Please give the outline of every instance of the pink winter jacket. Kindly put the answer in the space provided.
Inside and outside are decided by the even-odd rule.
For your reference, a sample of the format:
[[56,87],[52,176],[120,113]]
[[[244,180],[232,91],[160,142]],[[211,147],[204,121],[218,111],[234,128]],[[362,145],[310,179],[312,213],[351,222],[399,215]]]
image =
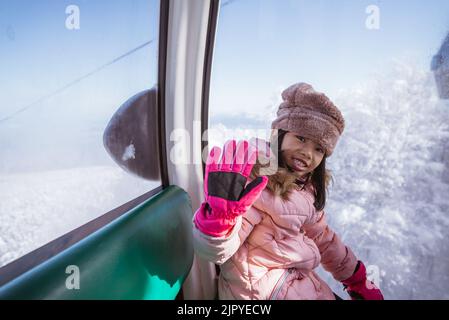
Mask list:
[[[326,224],[324,211],[317,211],[313,205],[314,199],[311,189],[293,191],[287,202],[265,189],[256,201],[245,214],[237,219],[237,223],[225,237],[214,237],[204,234],[194,225],[193,230],[195,251],[199,256],[222,266],[218,281],[219,299],[335,299],[331,289],[313,270],[321,263],[326,271],[331,272],[334,278],[339,281],[349,278],[355,270],[357,260],[353,253]],[[195,214],[205,214],[200,208]]]

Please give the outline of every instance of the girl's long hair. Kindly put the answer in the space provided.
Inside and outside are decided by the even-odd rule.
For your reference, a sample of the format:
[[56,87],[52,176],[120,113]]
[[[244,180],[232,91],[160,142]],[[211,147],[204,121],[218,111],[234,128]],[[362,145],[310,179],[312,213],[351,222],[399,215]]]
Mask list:
[[[267,188],[275,195],[280,196],[282,199],[287,200],[292,190],[299,190],[307,188],[312,191],[315,197],[314,207],[319,211],[323,210],[325,206],[326,200],[327,189],[332,179],[330,171],[326,169],[326,157],[323,158],[319,166],[305,180],[300,180],[297,174],[286,165],[282,156],[281,147],[283,140],[287,131],[279,129],[274,139],[277,139],[277,150],[270,150],[275,157],[275,160],[278,164],[278,170],[272,174],[267,174],[268,178]],[[261,174],[261,169],[269,166],[268,161],[261,163],[258,159],[253,168],[250,177],[253,179]],[[269,148],[273,148],[271,144]]]

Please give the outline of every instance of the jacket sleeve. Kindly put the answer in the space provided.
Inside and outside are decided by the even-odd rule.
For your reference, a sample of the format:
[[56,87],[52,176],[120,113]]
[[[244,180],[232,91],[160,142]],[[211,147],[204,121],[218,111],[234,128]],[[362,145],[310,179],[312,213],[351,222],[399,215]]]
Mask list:
[[306,235],[313,240],[319,249],[321,256],[321,263],[324,269],[332,274],[337,281],[343,281],[350,277],[354,273],[357,263],[357,259],[352,250],[343,243],[340,238],[327,224],[324,210],[319,215],[318,220],[312,224],[308,224],[303,226]]
[[[204,259],[220,265],[226,262],[231,256],[235,254],[240,247],[245,241],[255,226],[262,220],[262,216],[258,209],[251,206],[244,215],[238,217],[235,224],[226,235],[219,237],[210,236],[200,231],[195,224],[195,216],[193,219],[193,244],[195,252]],[[195,214],[203,214],[200,207]]]

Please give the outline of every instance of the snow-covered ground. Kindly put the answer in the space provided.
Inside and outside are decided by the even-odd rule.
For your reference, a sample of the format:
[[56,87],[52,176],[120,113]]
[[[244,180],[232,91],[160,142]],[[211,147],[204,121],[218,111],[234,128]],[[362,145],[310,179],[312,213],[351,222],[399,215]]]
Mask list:
[[117,166],[92,166],[31,173],[0,174],[0,267],[66,233],[160,185],[155,182],[148,182],[130,175]]
[[[329,223],[367,266],[373,279],[377,280],[387,299],[449,299],[449,184],[449,102],[438,99],[433,76],[430,72],[420,70],[412,65],[395,62],[390,73],[376,76],[370,83],[341,93],[335,102],[341,109],[346,121],[346,128],[333,155],[328,161],[328,167],[333,173],[334,183],[331,188],[326,207]],[[232,119],[226,119],[226,126],[217,119],[211,126],[227,134],[211,134],[212,145],[221,145],[234,132],[236,126],[230,126]],[[268,128],[278,104],[273,102],[273,107],[262,111],[254,125],[258,128]],[[330,283],[333,290],[343,297],[349,297],[341,290],[341,285],[332,279],[323,269],[318,271]],[[236,138],[249,138],[252,132],[237,132]]]
[[342,237],[368,264],[376,265],[380,273],[380,285],[388,299],[449,299],[449,249],[447,245],[449,236],[449,103],[438,99],[432,74],[417,70],[413,67],[398,63],[390,74],[380,77],[369,86],[348,94],[340,100],[347,122],[347,130],[334,157],[330,162],[335,178],[335,184],[331,191],[328,209],[332,225],[339,230]]

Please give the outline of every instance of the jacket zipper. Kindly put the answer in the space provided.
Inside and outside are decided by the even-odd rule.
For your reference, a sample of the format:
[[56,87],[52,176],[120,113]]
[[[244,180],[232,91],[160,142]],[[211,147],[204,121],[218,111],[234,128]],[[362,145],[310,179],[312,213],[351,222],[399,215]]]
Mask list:
[[289,268],[291,269],[286,270],[282,276],[273,290],[273,292],[270,298],[270,300],[276,300],[277,297],[289,274],[290,274],[293,272],[293,268]]

